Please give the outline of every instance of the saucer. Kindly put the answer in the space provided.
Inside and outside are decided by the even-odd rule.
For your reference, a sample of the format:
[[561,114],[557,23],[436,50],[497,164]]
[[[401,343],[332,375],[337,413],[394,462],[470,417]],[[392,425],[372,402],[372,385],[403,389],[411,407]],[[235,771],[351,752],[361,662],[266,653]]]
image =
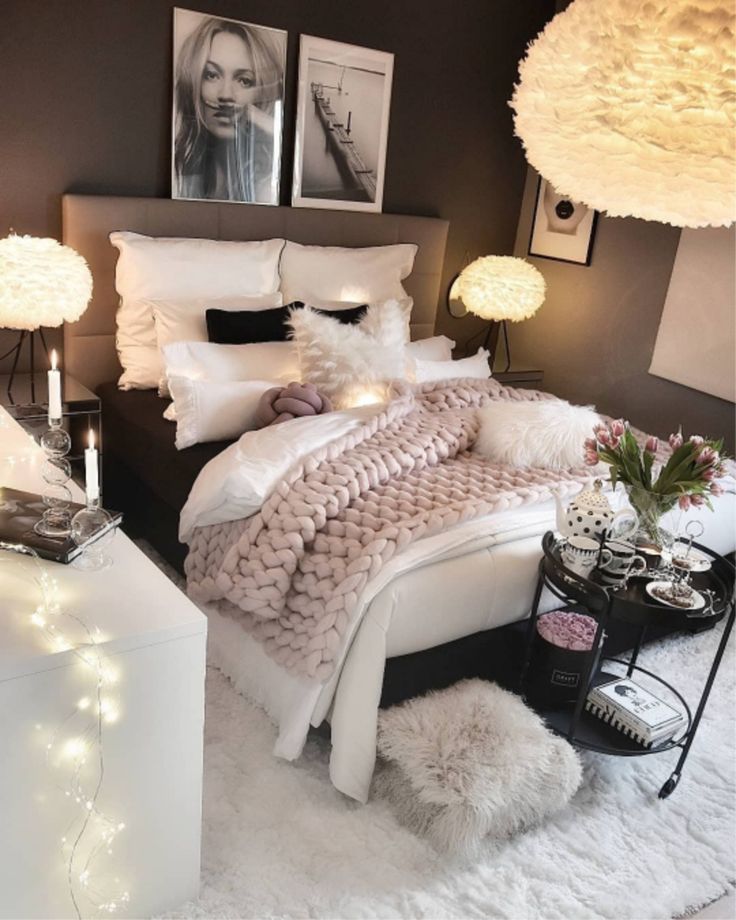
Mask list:
[[702,594],[691,588],[690,602],[676,603],[658,595],[658,590],[665,590],[672,587],[673,582],[667,581],[650,581],[645,586],[646,592],[656,601],[666,606],[681,610],[696,610],[705,606],[705,599]]
[[[710,558],[704,553],[696,548],[690,547],[689,552],[687,544],[681,542],[674,545],[672,549],[672,563],[678,567],[694,573],[704,572],[710,570],[712,563]],[[678,561],[679,558],[687,559],[686,563],[681,565]]]

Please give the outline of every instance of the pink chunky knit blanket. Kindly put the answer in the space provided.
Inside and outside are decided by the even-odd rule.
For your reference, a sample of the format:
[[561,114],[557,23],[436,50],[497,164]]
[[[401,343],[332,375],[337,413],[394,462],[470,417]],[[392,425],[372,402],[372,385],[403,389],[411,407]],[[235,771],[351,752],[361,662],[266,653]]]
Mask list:
[[202,601],[227,600],[226,607],[284,668],[320,682],[331,676],[359,606],[361,592],[391,558],[413,542],[483,515],[549,499],[553,490],[567,491],[591,477],[588,469],[560,472],[495,465],[470,451],[479,427],[475,409],[493,400],[536,400],[550,398],[547,394],[509,389],[491,379],[429,383],[411,393],[405,388],[394,401],[354,431],[310,455],[281,481],[259,512],[244,520],[197,529],[185,565],[190,595]]

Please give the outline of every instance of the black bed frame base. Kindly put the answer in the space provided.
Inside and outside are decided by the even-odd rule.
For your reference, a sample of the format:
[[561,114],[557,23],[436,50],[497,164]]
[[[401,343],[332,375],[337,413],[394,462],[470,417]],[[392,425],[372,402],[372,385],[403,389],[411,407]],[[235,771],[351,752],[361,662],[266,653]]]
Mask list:
[[106,507],[123,511],[122,529],[132,539],[145,539],[170,564],[183,576],[187,545],[178,542],[179,512],[166,503],[111,453],[106,451],[104,458],[104,499]]

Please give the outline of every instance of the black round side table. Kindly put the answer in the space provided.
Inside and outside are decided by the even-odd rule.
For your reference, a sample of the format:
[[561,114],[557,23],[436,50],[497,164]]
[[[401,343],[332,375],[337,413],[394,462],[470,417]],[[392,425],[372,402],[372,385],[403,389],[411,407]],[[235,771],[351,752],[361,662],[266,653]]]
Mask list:
[[[558,540],[551,531],[543,536],[543,555],[526,637],[526,651],[521,674],[521,688],[524,693],[535,638],[540,599],[545,588],[566,605],[585,612],[595,618],[597,625],[593,646],[587,657],[576,701],[563,706],[536,708],[550,728],[576,746],[615,756],[636,756],[661,753],[676,748],[682,749],[676,766],[659,791],[660,799],[669,796],[677,786],[704,711],[736,617],[736,609],[732,590],[734,567],[724,558],[701,544],[692,544],[711,559],[709,571],[691,574],[691,584],[697,590],[710,592],[705,607],[695,611],[676,608],[657,603],[645,592],[647,577],[632,577],[624,587],[612,588],[596,581],[594,572],[588,579],[566,567],[559,552],[565,541]],[[627,678],[637,671],[668,690],[677,700],[686,718],[685,726],[669,741],[646,747],[587,711],[585,705],[589,692],[598,685],[622,676],[605,670],[607,662],[625,666]],[[692,631],[695,625],[705,629],[726,616],[726,622],[697,704],[692,711],[674,684],[637,664],[639,653],[649,628],[662,625],[672,630]],[[637,638],[628,658],[598,658],[604,639],[612,620],[621,620],[635,627]]]

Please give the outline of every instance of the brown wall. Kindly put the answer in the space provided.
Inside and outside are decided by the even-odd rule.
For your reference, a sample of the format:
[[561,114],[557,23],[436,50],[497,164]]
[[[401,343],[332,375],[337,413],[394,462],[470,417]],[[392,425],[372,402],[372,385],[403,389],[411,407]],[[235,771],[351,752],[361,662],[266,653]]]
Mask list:
[[[286,121],[281,203],[289,203],[298,39],[300,32],[391,51],[396,55],[384,201],[385,211],[445,217],[451,224],[446,270],[448,278],[461,267],[464,251],[509,252],[513,245],[525,173],[524,155],[512,135],[511,113],[507,105],[521,54],[554,8],[551,0],[372,0],[366,3],[338,0],[179,0],[179,5],[286,29],[289,33]],[[172,0],[3,0],[0,36],[0,237],[12,227],[19,233],[60,237],[60,197],[63,192],[155,196],[169,196]],[[7,332],[0,332],[0,354],[13,342]]]
[[[544,275],[548,286],[546,301],[533,319],[510,327],[514,365],[545,369],[545,388],[576,403],[594,403],[601,412],[629,418],[636,426],[659,435],[667,435],[681,424],[685,432],[725,438],[729,452],[734,453],[734,404],[652,375],[648,371],[678,243],[679,229],[643,220],[599,217],[590,267],[580,266],[547,259],[529,258]],[[527,256],[537,179],[535,172],[528,170],[515,253]]]
[[[289,31],[288,88],[281,203],[289,203],[298,36],[302,32],[392,51],[396,56],[384,203],[385,211],[445,217],[451,222],[444,283],[462,266],[465,255],[512,252],[519,218],[517,254],[526,254],[534,183],[530,178],[522,204],[526,167],[507,104],[520,55],[554,8],[553,0],[373,0],[369,3],[332,0],[204,0],[190,5],[196,9],[280,27]],[[172,0],[4,0],[0,46],[0,236],[11,227],[20,233],[60,236],[60,197],[63,192],[169,196],[169,180]],[[594,402],[604,411],[628,416],[637,424],[664,435],[681,421],[686,429],[724,435],[734,448],[733,405],[647,374],[678,239],[675,229],[638,220],[600,219],[591,268],[535,259],[550,285],[546,303],[536,318],[512,328],[515,364],[542,367],[548,388],[577,402]],[[484,325],[472,317],[457,321],[440,309],[437,328],[463,343]],[[0,332],[0,355],[12,341],[7,332]]]

